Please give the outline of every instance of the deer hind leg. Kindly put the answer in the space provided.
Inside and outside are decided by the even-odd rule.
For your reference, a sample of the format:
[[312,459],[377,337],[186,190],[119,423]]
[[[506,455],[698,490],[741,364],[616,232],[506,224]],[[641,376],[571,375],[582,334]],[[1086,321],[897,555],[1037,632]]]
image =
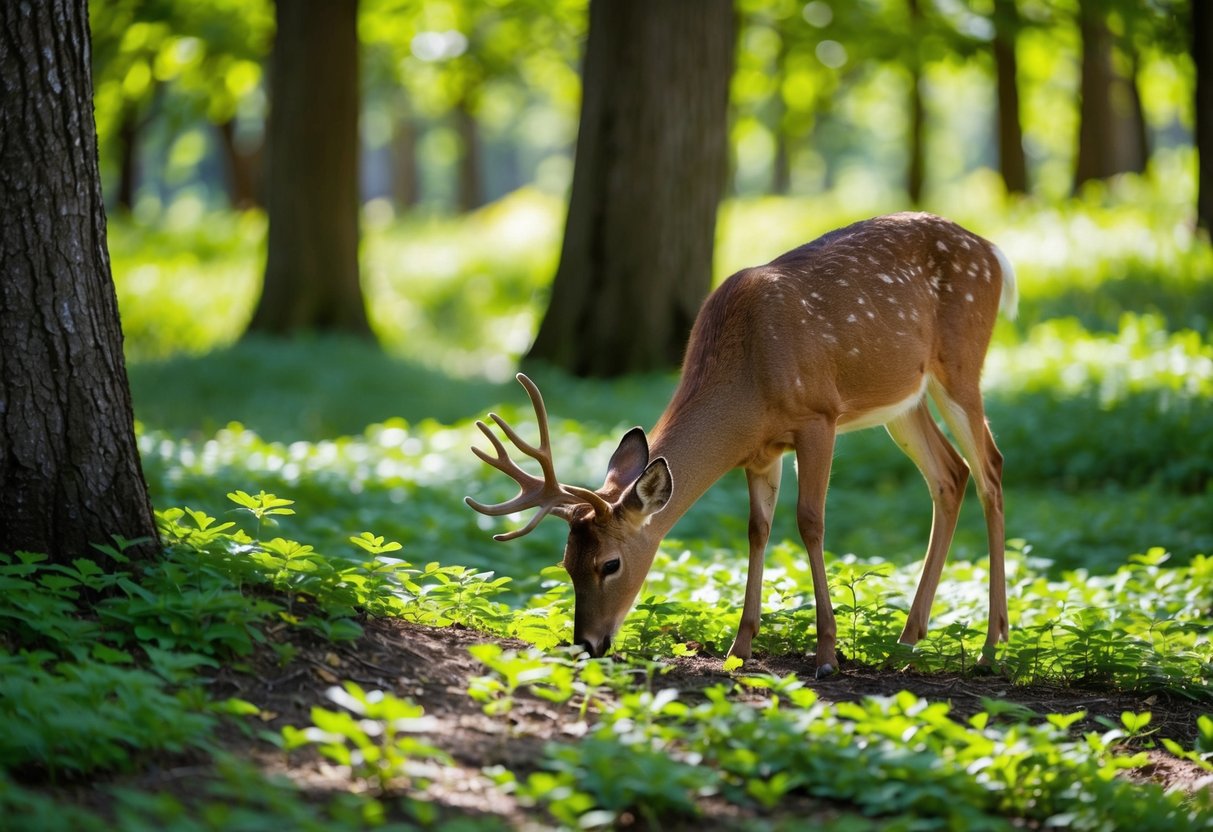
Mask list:
[[777,455],[766,469],[746,469],[750,504],[749,529],[749,559],[744,604],[738,632],[728,654],[747,660],[751,655],[751,643],[759,630],[765,550],[770,534],[772,518],[779,491],[782,471],[782,455]]
[[797,432],[794,441],[797,464],[798,486],[797,517],[798,527],[809,557],[815,598],[817,639],[816,658],[816,678],[822,678],[835,672],[839,666],[836,651],[836,625],[830,597],[824,561],[824,527],[825,501],[834,447],[835,429],[833,422],[823,418],[815,420]]
[[1005,567],[1005,523],[1002,484],[1003,458],[995,443],[985,418],[980,392],[975,386],[971,389],[949,390],[940,385],[932,385],[930,392],[973,474],[986,521],[990,556],[989,623],[982,663],[987,663],[997,642],[1009,639],[1009,617],[1007,607]]
[[911,646],[926,635],[931,609],[956,526],[969,472],[964,460],[946,439],[932,417],[925,399],[916,406],[888,423],[886,429],[897,444],[917,466],[928,484],[933,504],[933,513],[930,537],[921,575],[900,641]]

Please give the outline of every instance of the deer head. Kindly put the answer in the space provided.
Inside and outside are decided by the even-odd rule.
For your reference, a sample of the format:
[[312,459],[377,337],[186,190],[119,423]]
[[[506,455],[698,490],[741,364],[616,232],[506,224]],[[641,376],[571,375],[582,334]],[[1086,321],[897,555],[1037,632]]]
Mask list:
[[506,502],[488,505],[467,497],[464,501],[477,512],[495,517],[535,508],[539,509],[523,528],[493,536],[501,542],[530,533],[549,513],[568,521],[570,529],[562,561],[575,587],[574,642],[596,658],[604,654],[638,594],[660,544],[660,536],[651,529],[648,521],[669,502],[673,485],[669,466],[662,457],[650,461],[648,441],[643,430],[637,427],[626,433],[612,456],[604,484],[597,491],[561,483],[555,474],[546,409],[540,392],[532,380],[520,373],[517,378],[529,395],[536,414],[540,438],[538,447],[525,442],[498,414],[488,416],[517,449],[539,463],[543,477],[533,476],[511,459],[503,443],[484,421],[475,423],[494,448],[495,456],[475,446],[471,450],[484,462],[510,476],[520,485],[520,493]]

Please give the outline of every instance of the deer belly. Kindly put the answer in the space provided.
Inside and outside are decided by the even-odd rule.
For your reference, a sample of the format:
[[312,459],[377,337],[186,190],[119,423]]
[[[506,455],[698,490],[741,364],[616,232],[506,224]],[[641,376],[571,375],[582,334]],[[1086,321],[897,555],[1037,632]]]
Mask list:
[[849,408],[845,407],[837,422],[837,433],[844,433],[883,425],[913,408],[921,401],[925,393],[930,377],[924,374],[917,388],[910,394],[902,398],[886,403],[877,404],[873,406],[862,405]]

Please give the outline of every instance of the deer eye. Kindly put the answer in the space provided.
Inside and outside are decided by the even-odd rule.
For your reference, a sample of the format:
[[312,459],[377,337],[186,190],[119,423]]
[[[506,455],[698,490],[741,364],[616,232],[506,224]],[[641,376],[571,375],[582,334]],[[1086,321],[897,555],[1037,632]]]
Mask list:
[[608,576],[616,573],[620,569],[621,563],[620,558],[615,558],[604,563],[602,567],[602,572],[603,576]]

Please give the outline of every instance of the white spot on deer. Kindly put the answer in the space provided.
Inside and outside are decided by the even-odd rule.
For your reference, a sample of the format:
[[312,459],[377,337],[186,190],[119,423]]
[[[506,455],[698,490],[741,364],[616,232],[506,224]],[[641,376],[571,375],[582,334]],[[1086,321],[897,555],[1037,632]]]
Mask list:
[[966,293],[965,296],[965,300],[970,303],[974,302],[974,297],[972,293]]
[[887,274],[882,273],[877,276],[883,281],[888,284],[894,283],[894,279]]
[[817,300],[822,300],[822,296],[817,292],[812,292],[810,296],[814,299]]
[[853,356],[857,356],[861,353],[858,347],[853,347],[849,350],[849,354]]
[[875,319],[876,315],[877,314],[873,311],[869,310],[866,314],[869,319]]
[[952,266],[952,270],[958,273],[962,271],[963,265],[958,261],[953,261]]
[[948,252],[949,248],[948,247],[943,240],[936,240],[936,247],[942,252]]
[[858,317],[854,314],[850,314],[847,318],[847,322],[854,323],[858,321]]
[[866,301],[864,297],[859,297],[857,300],[858,305],[864,305]]
[[959,240],[961,247],[966,250],[970,250],[970,245],[967,239],[962,236]]
[[820,337],[825,341],[832,344],[836,344],[838,341],[837,337],[829,333],[823,333]]

